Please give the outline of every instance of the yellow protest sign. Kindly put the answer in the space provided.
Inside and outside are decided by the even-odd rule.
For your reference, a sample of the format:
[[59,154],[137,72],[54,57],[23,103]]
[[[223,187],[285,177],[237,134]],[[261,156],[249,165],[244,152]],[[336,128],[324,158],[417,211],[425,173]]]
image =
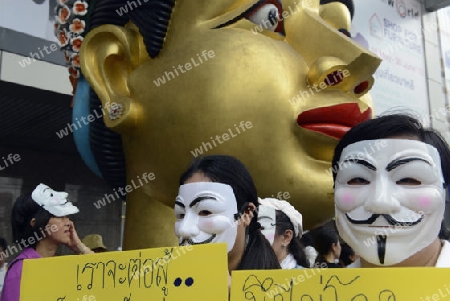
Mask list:
[[366,269],[358,268],[354,269],[338,268],[329,269],[321,268],[317,269],[270,270],[250,271],[237,271],[232,273],[231,301],[242,301],[246,300],[259,301],[385,301],[431,301],[450,300],[450,269],[438,268],[378,268]]
[[24,261],[21,288],[21,301],[128,301],[159,300],[163,301],[178,300],[228,300],[228,282],[227,249],[225,244],[208,244],[204,245],[170,248],[163,248],[118,252],[108,252],[89,255],[79,255],[27,260]]

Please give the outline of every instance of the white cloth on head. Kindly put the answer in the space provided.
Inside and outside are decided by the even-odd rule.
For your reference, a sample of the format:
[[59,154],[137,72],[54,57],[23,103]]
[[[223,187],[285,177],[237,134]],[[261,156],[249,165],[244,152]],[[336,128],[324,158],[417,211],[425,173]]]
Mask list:
[[284,260],[280,263],[281,268],[284,269],[293,269],[297,267],[298,266],[297,262],[292,254],[288,254]]
[[295,209],[289,202],[282,200],[271,198],[267,198],[263,199],[259,198],[259,202],[261,205],[268,206],[281,211],[289,218],[294,228],[294,232],[295,236],[301,237],[303,232],[302,221],[302,214]]

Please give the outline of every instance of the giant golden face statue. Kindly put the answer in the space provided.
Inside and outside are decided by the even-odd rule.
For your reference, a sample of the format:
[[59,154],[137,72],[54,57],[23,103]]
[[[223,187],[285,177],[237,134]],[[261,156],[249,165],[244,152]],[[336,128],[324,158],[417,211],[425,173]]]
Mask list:
[[154,173],[155,179],[127,195],[127,218],[125,234],[125,249],[159,246],[176,243],[173,233],[174,218],[172,209],[178,188],[178,178],[195,155],[227,154],[235,156],[244,162],[254,177],[260,196],[265,197],[288,192],[290,202],[304,214],[305,229],[333,215],[333,191],[330,163],[337,140],[350,126],[371,117],[371,100],[366,93],[373,84],[372,75],[380,63],[379,59],[357,45],[340,31],[350,30],[350,15],[346,6],[337,2],[321,6],[318,0],[274,0],[270,1],[244,0],[191,0],[175,2],[163,47],[156,57],[150,58],[145,49],[142,37],[135,25],[129,22],[125,27],[109,25],[98,26],[86,36],[81,49],[81,65],[83,73],[104,104],[116,103],[122,106],[122,113],[112,119],[105,115],[105,123],[111,130],[121,133],[127,168],[127,180],[130,181],[146,173]]

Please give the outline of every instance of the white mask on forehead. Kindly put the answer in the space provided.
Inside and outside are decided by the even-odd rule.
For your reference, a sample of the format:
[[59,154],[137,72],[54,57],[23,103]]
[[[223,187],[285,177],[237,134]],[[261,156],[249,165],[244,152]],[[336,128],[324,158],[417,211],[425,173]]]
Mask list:
[[57,217],[61,217],[77,213],[79,212],[79,209],[67,200],[69,194],[65,192],[59,192],[55,191],[48,186],[43,184],[39,184],[33,191],[31,196],[34,201],[41,206],[46,210],[53,215]]
[[335,184],[335,197],[336,221],[339,232],[343,239],[365,260],[376,265],[389,266],[402,262],[429,245],[437,238],[443,218],[445,206],[445,191],[443,187],[444,180],[442,173],[439,152],[432,146],[416,140],[398,139],[361,141],[347,146],[342,152],[338,165],[338,169]]
[[178,195],[176,199],[175,208],[176,219],[175,226],[175,233],[179,240],[179,245],[189,245],[209,243],[227,243],[228,252],[233,248],[237,234],[237,224],[234,217],[237,212],[237,202],[232,187],[226,184],[211,182],[198,182],[182,185],[180,186]]

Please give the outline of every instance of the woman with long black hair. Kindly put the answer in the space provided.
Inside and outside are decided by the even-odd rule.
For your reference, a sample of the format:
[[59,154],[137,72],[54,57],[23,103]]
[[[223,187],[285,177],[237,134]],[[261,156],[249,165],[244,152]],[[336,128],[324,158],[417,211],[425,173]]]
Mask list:
[[180,177],[180,188],[175,204],[175,212],[176,216],[175,231],[181,245],[191,245],[207,243],[226,243],[228,250],[228,268],[230,273],[234,270],[274,269],[280,268],[277,258],[269,243],[262,234],[258,220],[258,209],[259,205],[256,188],[252,178],[246,167],[234,157],[216,155],[196,159]]
[[67,200],[68,194],[65,192],[57,192],[43,184],[39,184],[32,193],[18,198],[13,207],[11,220],[14,240],[21,252],[8,266],[8,270],[5,277],[4,286],[1,296],[1,301],[20,301],[20,289],[23,261],[25,259],[34,259],[50,257],[54,256],[58,246],[63,244],[67,246],[74,252],[78,254],[89,254],[93,252],[82,243],[78,236],[73,223],[68,216],[79,212],[78,208]]

